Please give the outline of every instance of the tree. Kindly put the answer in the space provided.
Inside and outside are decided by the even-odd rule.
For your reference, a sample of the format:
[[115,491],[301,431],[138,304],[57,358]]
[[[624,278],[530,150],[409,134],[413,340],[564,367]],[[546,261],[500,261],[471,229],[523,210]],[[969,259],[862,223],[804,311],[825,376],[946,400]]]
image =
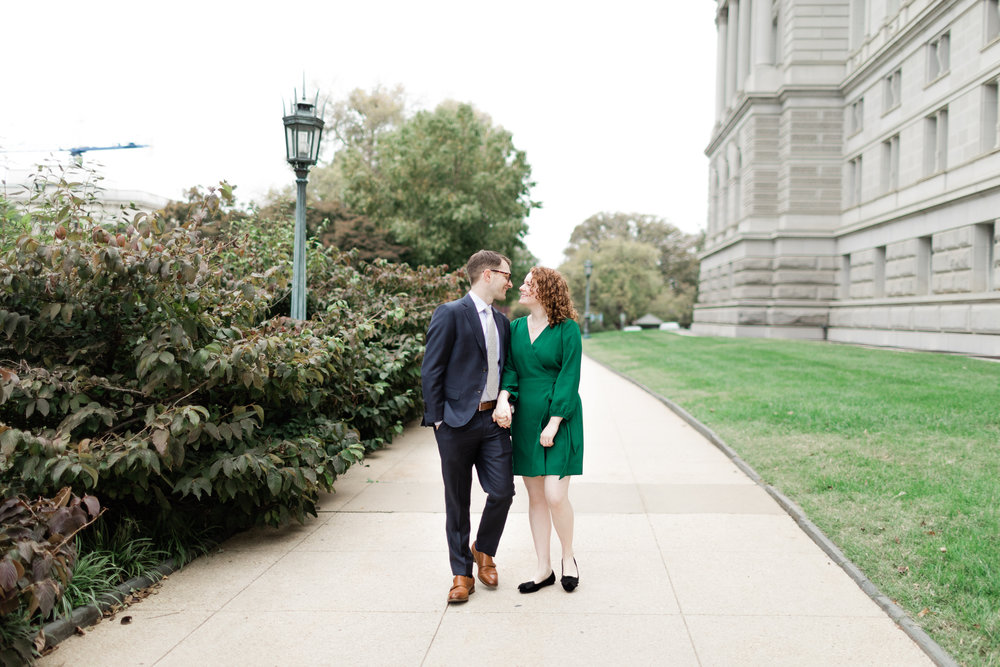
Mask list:
[[376,137],[371,163],[363,150],[355,147],[344,152],[340,167],[344,180],[344,202],[354,211],[368,216],[376,225],[390,231],[395,242],[410,248],[403,258],[413,264],[444,264],[460,268],[471,254],[485,246],[512,256],[523,246],[523,237],[527,232],[526,215],[539,204],[530,199],[530,169],[524,152],[513,147],[511,134],[466,104],[442,103],[433,112],[421,111],[397,128]]
[[404,123],[407,103],[405,91],[400,84],[388,89],[379,84],[369,92],[359,88],[352,91],[347,99],[336,102],[331,111],[325,118],[325,148],[333,147],[335,151],[333,158],[329,163],[318,165],[311,170],[309,189],[313,198],[323,200],[342,201],[345,184],[342,167],[346,159],[364,171],[373,172],[377,169],[378,141],[381,136],[400,127]]
[[[331,161],[319,163],[310,170],[307,192],[306,223],[308,236],[317,237],[326,245],[332,245],[342,250],[357,249],[359,258],[366,260],[381,258],[398,263],[405,248],[393,242],[389,231],[372,220],[349,209],[343,202],[344,181],[342,165],[346,159],[368,170],[372,170],[376,164],[377,142],[380,136],[399,127],[405,119],[406,97],[402,85],[389,88],[377,86],[369,92],[359,88],[352,91],[346,99],[336,102],[324,118],[325,124],[323,147],[324,152],[331,148],[335,151]],[[267,193],[261,208],[261,215],[275,219],[293,219],[295,208],[295,186],[290,184]]]
[[342,100],[334,104],[332,111],[325,119],[329,134],[333,135],[337,149],[350,149],[357,150],[366,164],[373,169],[376,163],[378,138],[383,134],[399,127],[404,121],[407,102],[405,91],[401,85],[397,85],[390,89],[377,85],[370,93],[360,89],[353,90],[346,100]]
[[677,321],[685,326],[691,323],[699,276],[699,263],[696,252],[703,240],[703,235],[686,234],[667,221],[652,215],[602,212],[591,216],[573,230],[566,253],[572,264],[582,265],[583,258],[575,261],[581,254],[590,253],[597,265],[597,258],[609,244],[620,241],[641,244],[653,248],[655,255],[655,267],[660,276],[661,284],[654,296],[643,308],[643,312],[629,313],[632,318],[650,312],[666,320]]
[[574,229],[566,252],[569,257],[583,247],[590,247],[597,252],[603,242],[612,239],[628,239],[653,245],[659,253],[657,264],[666,284],[687,285],[697,285],[699,268],[696,250],[701,241],[701,235],[686,234],[670,223],[656,216],[632,213],[610,213],[602,212],[592,216]]
[[[333,246],[346,252],[356,248],[358,258],[367,261],[381,258],[397,263],[406,249],[392,242],[385,231],[380,229],[367,217],[352,213],[342,202],[335,200],[307,199],[306,212],[306,227],[308,236],[317,238],[326,246]],[[295,216],[295,201],[290,199],[278,198],[260,209],[260,216],[265,219],[274,220],[288,220],[290,225]]]
[[607,325],[618,325],[623,314],[626,323],[648,312],[650,305],[659,293],[663,291],[663,283],[658,267],[658,251],[652,244],[619,238],[610,238],[600,243],[596,252],[586,247],[573,254],[560,268],[570,285],[578,311],[583,312],[586,280],[584,273],[584,261],[590,259],[592,264],[590,311],[595,314],[600,313]]

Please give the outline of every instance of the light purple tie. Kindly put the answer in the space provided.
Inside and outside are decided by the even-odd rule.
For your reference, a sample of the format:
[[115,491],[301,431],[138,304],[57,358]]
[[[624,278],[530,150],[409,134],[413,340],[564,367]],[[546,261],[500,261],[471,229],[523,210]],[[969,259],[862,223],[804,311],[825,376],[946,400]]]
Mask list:
[[493,400],[497,398],[499,391],[499,375],[498,371],[499,361],[498,351],[497,328],[491,311],[487,308],[487,349],[488,367],[485,394],[487,400]]

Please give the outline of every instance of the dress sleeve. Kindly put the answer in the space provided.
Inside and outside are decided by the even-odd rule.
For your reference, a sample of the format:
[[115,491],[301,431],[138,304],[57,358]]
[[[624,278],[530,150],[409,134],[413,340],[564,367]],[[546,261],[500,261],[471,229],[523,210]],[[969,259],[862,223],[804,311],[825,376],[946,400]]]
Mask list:
[[500,388],[509,392],[511,401],[516,401],[518,397],[518,373],[514,362],[515,348],[515,331],[518,326],[518,322],[516,319],[511,325],[510,348],[506,356],[502,374]]
[[575,416],[579,402],[579,387],[582,356],[582,341],[578,324],[573,320],[566,320],[559,326],[562,347],[561,362],[559,371],[555,382],[550,409],[550,415],[561,417],[565,420],[570,420]]

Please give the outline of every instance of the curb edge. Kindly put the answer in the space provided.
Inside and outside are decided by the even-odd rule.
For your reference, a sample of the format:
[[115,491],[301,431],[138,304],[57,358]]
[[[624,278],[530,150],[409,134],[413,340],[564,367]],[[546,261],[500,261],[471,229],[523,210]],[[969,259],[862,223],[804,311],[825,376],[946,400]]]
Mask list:
[[75,633],[77,627],[91,627],[102,619],[104,612],[116,604],[120,604],[132,591],[147,588],[179,569],[172,558],[151,569],[150,574],[130,579],[118,585],[113,591],[103,594],[95,603],[74,609],[69,618],[59,618],[44,625],[41,630],[45,638],[45,649],[52,648]]
[[918,646],[938,667],[959,667],[957,662],[935,641],[899,606],[881,592],[814,523],[810,521],[800,507],[774,487],[765,483],[759,474],[713,431],[675,402],[655,392],[636,380],[588,355],[588,359],[633,384],[665,405],[726,455],[743,472],[768,493],[814,542],[830,557],[832,561],[844,570],[851,578]]

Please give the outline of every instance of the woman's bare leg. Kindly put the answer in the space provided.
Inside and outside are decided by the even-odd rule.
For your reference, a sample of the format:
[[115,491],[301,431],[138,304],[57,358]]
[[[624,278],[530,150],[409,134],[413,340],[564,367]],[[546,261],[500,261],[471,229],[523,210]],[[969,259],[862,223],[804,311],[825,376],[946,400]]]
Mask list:
[[568,497],[568,490],[571,477],[545,476],[544,481],[544,493],[549,513],[562,547],[562,573],[571,576],[579,576],[574,560],[574,549],[573,545],[574,529],[574,513]]
[[552,521],[550,515],[549,506],[546,500],[546,476],[529,477],[525,476],[523,480],[529,496],[529,506],[528,513],[530,526],[537,559],[537,566],[533,581],[539,583],[546,579],[552,571],[550,549],[551,529]]

